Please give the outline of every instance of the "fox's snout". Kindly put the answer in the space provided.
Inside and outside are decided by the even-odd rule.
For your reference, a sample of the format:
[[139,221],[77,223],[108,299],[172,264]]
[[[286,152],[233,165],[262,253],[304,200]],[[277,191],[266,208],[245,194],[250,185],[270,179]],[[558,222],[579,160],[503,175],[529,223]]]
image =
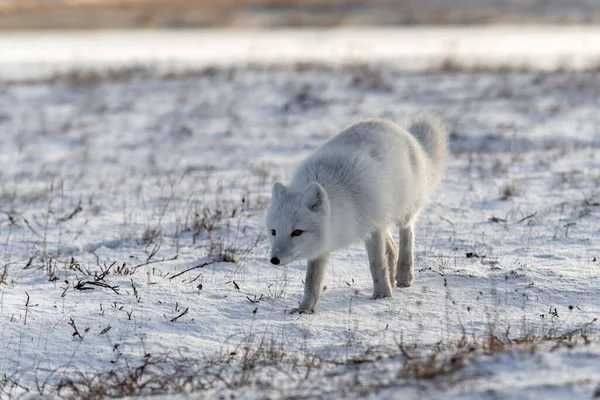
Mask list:
[[270,260],[271,263],[275,265],[279,265],[280,263],[280,262],[279,258],[275,257],[272,257]]

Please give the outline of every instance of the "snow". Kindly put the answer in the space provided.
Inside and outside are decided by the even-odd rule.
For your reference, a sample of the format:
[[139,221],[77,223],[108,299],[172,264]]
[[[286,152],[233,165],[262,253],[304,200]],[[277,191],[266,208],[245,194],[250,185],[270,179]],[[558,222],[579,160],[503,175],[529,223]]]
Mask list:
[[[258,376],[276,383],[272,388],[251,384],[234,390],[221,383],[207,389],[207,397],[234,394],[250,398],[291,394],[328,397],[358,379],[366,392],[352,395],[376,398],[537,398],[590,398],[600,380],[597,318],[600,312],[600,121],[597,111],[600,89],[599,75],[590,72],[520,73],[408,73],[393,62],[369,66],[225,67],[167,78],[140,77],[80,85],[68,80],[33,83],[3,83],[0,94],[0,275],[7,266],[6,282],[0,286],[0,372],[20,384],[1,395],[16,396],[46,381],[48,396],[59,380],[139,364],[148,355],[203,360],[257,345],[262,339],[289,354],[345,361],[366,353],[393,354],[400,342],[425,349],[456,343],[463,335],[483,342],[491,327],[500,338],[584,333],[590,342],[576,346],[541,344],[533,351],[510,350],[476,358],[441,383],[397,378],[403,360],[396,356],[359,366],[333,365],[312,370],[271,366]],[[295,164],[328,138],[360,117],[385,117],[405,124],[412,113],[422,109],[437,109],[449,123],[452,151],[445,180],[418,223],[416,234],[416,276],[412,288],[395,290],[393,299],[370,300],[372,285],[364,249],[357,245],[334,255],[329,266],[325,289],[315,315],[289,315],[302,297],[304,266],[299,261],[285,268],[270,265],[261,221],[274,179],[288,180]],[[235,248],[237,262],[211,262],[210,247]],[[110,266],[110,273],[98,281],[110,286],[77,291],[78,281],[89,281]]]
[[73,69],[95,69],[134,67],[147,64],[164,71],[177,71],[211,65],[243,65],[256,63],[285,64],[300,62],[347,63],[388,61],[407,71],[423,71],[450,62],[468,66],[491,67],[513,67],[552,70],[559,68],[576,69],[595,68],[600,61],[600,28],[593,26],[475,26],[461,27],[422,26],[401,28],[348,28],[329,30],[206,30],[154,31],[30,32],[3,33],[0,37],[0,75],[2,79],[31,79],[50,76]]

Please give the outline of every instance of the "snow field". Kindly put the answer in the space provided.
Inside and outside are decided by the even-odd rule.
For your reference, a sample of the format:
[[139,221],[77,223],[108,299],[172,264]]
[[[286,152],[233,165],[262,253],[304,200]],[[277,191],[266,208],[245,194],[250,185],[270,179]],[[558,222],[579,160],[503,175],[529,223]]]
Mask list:
[[[90,396],[89,387],[111,387],[115,395],[198,393],[202,396],[235,395],[250,398],[290,396],[327,397],[345,395],[378,398],[480,398],[507,397],[590,398],[600,383],[597,317],[600,311],[600,122],[597,111],[600,89],[597,74],[584,72],[531,73],[406,73],[388,64],[381,65],[217,68],[166,78],[134,75],[120,80],[60,79],[32,84],[4,83],[0,92],[0,289],[0,393],[3,397]],[[370,301],[371,284],[365,250],[358,245],[336,254],[330,262],[325,290],[315,316],[286,314],[302,296],[304,266],[297,262],[285,268],[269,265],[261,220],[275,179],[287,180],[296,163],[345,126],[363,117],[384,117],[406,124],[412,112],[432,108],[444,115],[451,132],[451,151],[446,178],[416,226],[416,278],[412,288],[395,290],[393,299]],[[151,375],[141,375],[132,389],[110,384],[109,371],[131,371],[146,363]],[[466,339],[478,357],[471,357],[459,347]],[[429,355],[438,354],[430,369],[425,368]],[[411,357],[424,363],[411,367]]]

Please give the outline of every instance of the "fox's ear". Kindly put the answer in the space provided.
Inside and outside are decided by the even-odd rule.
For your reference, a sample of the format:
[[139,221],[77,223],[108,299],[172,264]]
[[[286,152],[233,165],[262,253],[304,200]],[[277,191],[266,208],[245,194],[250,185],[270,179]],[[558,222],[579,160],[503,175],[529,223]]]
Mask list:
[[286,192],[286,187],[282,184],[279,182],[275,182],[272,188],[272,198],[278,198],[283,196]]
[[308,209],[314,212],[322,212],[327,208],[328,202],[327,194],[324,188],[317,182],[313,182],[308,185],[304,191],[303,196],[303,202]]

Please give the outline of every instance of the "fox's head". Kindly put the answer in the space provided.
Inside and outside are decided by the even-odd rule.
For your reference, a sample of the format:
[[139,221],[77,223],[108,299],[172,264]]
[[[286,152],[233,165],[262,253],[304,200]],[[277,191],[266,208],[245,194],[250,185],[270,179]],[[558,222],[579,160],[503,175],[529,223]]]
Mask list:
[[277,181],[273,186],[271,203],[267,212],[266,221],[267,234],[271,244],[271,263],[277,265],[284,265],[299,259],[313,259],[325,252],[328,247],[330,211],[327,193],[323,187],[316,182],[311,182],[302,192],[292,191]]

